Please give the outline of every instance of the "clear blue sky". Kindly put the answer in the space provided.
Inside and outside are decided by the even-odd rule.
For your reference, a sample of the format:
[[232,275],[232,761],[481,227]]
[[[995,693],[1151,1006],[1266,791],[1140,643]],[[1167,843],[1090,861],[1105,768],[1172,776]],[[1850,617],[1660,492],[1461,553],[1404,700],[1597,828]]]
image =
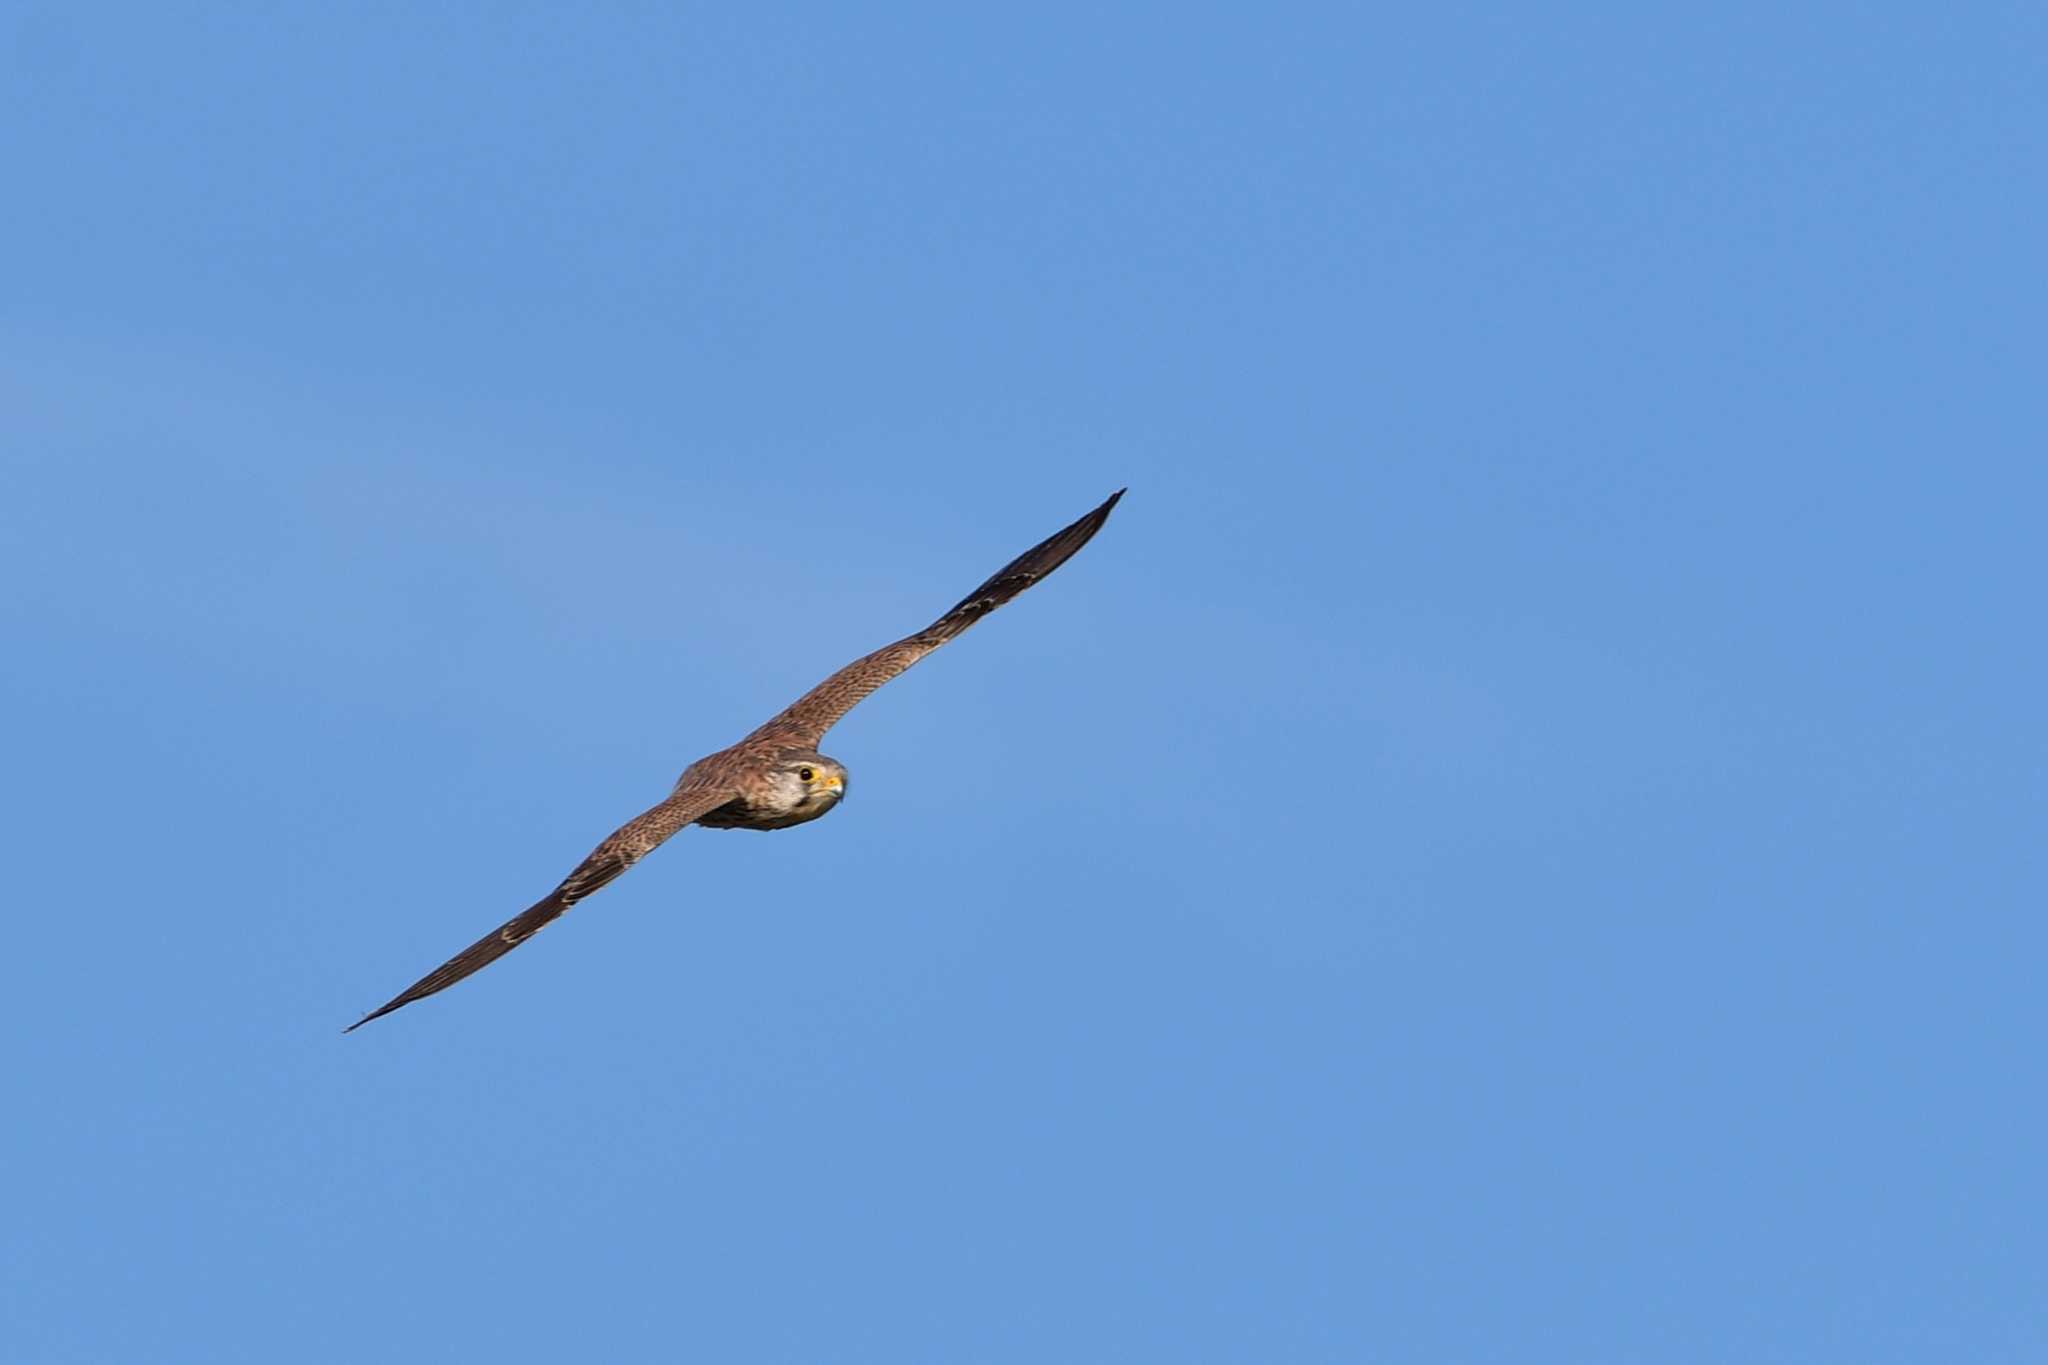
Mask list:
[[[9,940],[0,964],[0,1359],[32,1365],[402,1360],[826,1362],[2012,1362],[2048,1359],[2044,1306],[2043,457],[2048,22],[2039,6],[157,6],[43,2],[0,18],[0,449]],[[839,663],[925,622],[1001,562],[1127,483],[1117,518],[1061,574],[872,699],[827,739],[854,777],[845,809],[784,834],[689,832],[485,975],[344,1039],[340,1028],[548,888],[613,826]]]

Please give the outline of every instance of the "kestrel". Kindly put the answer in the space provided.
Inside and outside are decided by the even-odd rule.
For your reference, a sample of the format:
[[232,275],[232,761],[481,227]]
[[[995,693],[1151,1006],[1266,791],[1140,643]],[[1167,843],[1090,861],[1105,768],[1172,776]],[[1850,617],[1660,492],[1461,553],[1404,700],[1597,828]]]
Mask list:
[[1094,510],[1012,561],[927,627],[844,666],[738,743],[699,759],[682,773],[669,797],[614,831],[547,896],[487,935],[348,1028],[345,1032],[450,986],[502,957],[589,895],[603,887],[687,825],[774,831],[818,819],[836,806],[846,790],[847,769],[816,750],[824,734],[861,700],[1058,568],[1098,532],[1125,490],[1119,490]]

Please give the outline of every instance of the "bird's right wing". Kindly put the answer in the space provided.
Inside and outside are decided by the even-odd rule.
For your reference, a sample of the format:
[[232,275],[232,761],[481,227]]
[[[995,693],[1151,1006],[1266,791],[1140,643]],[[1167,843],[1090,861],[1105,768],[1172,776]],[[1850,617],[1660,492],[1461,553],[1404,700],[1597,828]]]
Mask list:
[[504,956],[582,899],[611,882],[649,852],[696,819],[732,798],[736,793],[723,782],[705,781],[679,787],[670,797],[616,830],[546,897],[455,956],[344,1031],[348,1031],[448,987]]

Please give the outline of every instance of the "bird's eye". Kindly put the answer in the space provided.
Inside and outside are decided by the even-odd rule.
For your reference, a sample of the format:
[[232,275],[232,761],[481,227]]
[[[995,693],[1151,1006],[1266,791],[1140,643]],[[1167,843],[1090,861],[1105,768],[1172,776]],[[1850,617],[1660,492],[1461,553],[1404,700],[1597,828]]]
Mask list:
[[806,766],[799,769],[799,779],[807,783],[813,780],[815,774],[813,768]]

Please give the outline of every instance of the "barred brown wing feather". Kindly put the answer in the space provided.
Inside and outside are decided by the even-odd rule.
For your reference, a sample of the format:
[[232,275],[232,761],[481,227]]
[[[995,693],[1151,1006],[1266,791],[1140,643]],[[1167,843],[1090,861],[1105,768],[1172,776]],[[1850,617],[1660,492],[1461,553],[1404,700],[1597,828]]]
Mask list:
[[682,789],[617,830],[600,845],[546,897],[491,932],[343,1031],[347,1033],[373,1020],[451,986],[507,954],[588,895],[610,883],[642,857],[699,816],[727,800],[733,792],[722,786]]
[[991,612],[1051,574],[1100,531],[1125,490],[1119,490],[1094,510],[1011,561],[925,629],[863,657],[830,676],[755,732],[749,739],[773,739],[814,747],[826,732],[859,702]]

